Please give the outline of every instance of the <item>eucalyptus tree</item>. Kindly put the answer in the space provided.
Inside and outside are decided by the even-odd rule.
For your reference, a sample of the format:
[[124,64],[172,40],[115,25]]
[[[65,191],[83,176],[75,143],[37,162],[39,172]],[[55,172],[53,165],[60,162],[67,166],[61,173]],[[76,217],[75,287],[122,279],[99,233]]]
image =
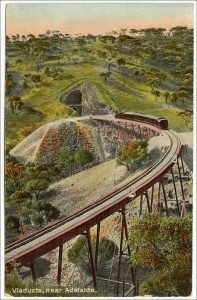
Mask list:
[[171,95],[171,102],[174,104],[176,104],[178,100],[178,94],[175,92],[174,91]]
[[118,59],[117,58],[117,62],[119,66],[119,68],[121,69],[121,73],[123,77],[123,67],[126,63],[125,59],[122,57]]
[[155,101],[157,102],[158,98],[158,96],[159,98],[161,94],[159,90],[152,89],[152,93],[155,97]]
[[179,36],[185,34],[187,34],[189,32],[190,34],[190,32],[187,26],[176,26],[171,28],[170,28],[169,32],[174,36]]
[[116,57],[118,53],[118,51],[116,45],[105,45],[104,48],[106,51],[106,58],[105,58],[108,64],[108,71],[111,72],[111,65],[114,60]]
[[129,33],[133,35],[136,35],[139,31],[137,29],[133,28],[129,30]]
[[148,268],[149,271],[146,277],[140,285],[140,295],[145,295],[150,294],[154,297],[169,296],[179,297],[182,296],[190,296],[192,289],[192,216],[188,214],[187,216],[181,218],[173,216],[169,217],[161,216],[158,214],[147,214],[141,218],[136,218],[132,221],[130,230],[132,234],[129,239],[129,243],[131,248],[131,264],[135,267]]
[[128,171],[130,171],[134,162],[142,162],[146,160],[148,156],[147,147],[148,147],[148,143],[147,141],[143,141],[137,140],[122,146],[119,151],[117,161],[118,164],[125,164],[127,167]]
[[120,31],[119,35],[120,34],[121,35],[125,35],[127,31],[127,29],[125,28],[121,28]]
[[164,96],[166,104],[167,104],[169,99],[170,99],[170,94],[167,90],[164,94]]
[[101,74],[100,72],[100,77],[103,77],[105,83],[106,81],[107,83],[107,79],[111,76],[111,72],[102,72]]

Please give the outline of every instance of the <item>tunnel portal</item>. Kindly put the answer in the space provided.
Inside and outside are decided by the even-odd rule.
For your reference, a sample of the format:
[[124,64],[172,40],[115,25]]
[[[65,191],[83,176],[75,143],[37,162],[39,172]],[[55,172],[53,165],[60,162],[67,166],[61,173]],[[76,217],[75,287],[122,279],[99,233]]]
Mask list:
[[72,91],[67,95],[65,99],[63,99],[63,101],[65,104],[78,112],[81,117],[82,113],[82,94],[80,90],[76,90]]

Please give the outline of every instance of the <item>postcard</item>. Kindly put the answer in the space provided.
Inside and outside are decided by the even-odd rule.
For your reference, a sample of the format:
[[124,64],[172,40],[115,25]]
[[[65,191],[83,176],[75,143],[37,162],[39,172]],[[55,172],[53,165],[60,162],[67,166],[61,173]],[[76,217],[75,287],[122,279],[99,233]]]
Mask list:
[[2,165],[1,176],[2,216],[1,299],[53,298],[123,298],[151,298],[176,297],[196,299],[195,272],[195,195],[195,141],[195,80],[195,17],[196,5],[194,1],[1,1],[2,26],[1,35],[1,72],[2,76],[1,119],[2,137],[1,141]]

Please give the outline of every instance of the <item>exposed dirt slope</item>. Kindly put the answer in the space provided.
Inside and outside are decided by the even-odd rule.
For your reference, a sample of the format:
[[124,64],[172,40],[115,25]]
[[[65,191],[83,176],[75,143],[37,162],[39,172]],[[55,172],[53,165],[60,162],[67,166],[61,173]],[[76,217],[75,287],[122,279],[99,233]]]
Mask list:
[[112,160],[89,169],[85,170],[67,178],[61,180],[50,185],[47,195],[47,201],[59,208],[62,214],[69,214],[74,211],[79,209],[85,205],[89,202],[107,193],[114,188],[115,181],[119,180],[127,171],[125,166],[116,166],[116,160]]
[[30,162],[35,162],[36,164],[55,163],[58,159],[62,150],[66,147],[69,147],[71,151],[76,151],[80,149],[86,149],[94,153],[95,159],[102,160],[102,150],[99,145],[97,140],[98,138],[98,132],[96,128],[93,123],[87,122],[80,122],[77,118],[71,121],[70,119],[65,120],[61,120],[53,123],[49,123],[39,128],[32,133],[13,149],[10,152],[11,155],[15,157],[21,162],[25,163]]

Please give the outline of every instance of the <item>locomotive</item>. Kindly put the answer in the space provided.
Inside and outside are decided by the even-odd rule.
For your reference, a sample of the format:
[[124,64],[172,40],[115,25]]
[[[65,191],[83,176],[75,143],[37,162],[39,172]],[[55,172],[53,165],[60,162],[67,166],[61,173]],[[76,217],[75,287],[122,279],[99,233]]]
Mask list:
[[138,114],[140,113],[126,112],[119,112],[121,113],[116,112],[115,114],[115,118],[124,119],[140,122],[149,124],[154,126],[163,130],[168,130],[168,120],[162,117],[158,117],[146,115]]

